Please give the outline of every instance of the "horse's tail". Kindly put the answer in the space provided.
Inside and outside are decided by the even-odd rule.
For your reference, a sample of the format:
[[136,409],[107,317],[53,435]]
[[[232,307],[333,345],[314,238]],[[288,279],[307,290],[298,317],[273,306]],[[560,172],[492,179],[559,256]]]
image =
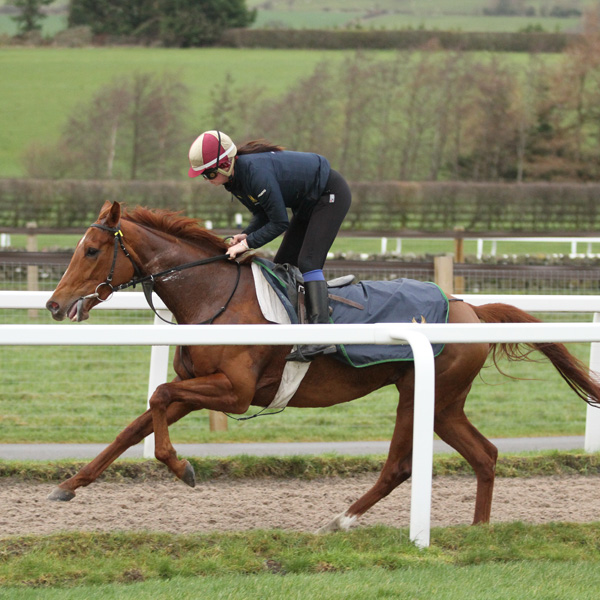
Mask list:
[[[584,363],[572,355],[562,343],[528,343],[505,343],[491,344],[490,351],[495,365],[498,369],[498,360],[505,356],[509,361],[530,360],[529,355],[534,351],[538,351],[544,354],[575,393],[592,406],[600,408],[600,386],[598,377],[594,378],[594,375]],[[516,307],[501,303],[493,303],[480,306],[471,305],[478,318],[482,321],[488,323],[540,323],[539,319]]]

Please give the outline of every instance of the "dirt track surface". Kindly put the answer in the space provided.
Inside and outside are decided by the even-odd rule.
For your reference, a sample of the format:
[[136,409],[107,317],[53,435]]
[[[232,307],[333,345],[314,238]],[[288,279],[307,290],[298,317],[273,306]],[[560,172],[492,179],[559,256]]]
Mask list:
[[[5,478],[0,485],[0,535],[48,534],[68,530],[91,531],[141,530],[182,533],[277,528],[288,530],[312,532],[342,512],[375,482],[374,474],[351,478],[334,478],[309,481],[264,479],[256,480],[222,480],[203,483],[192,489],[177,481],[164,481],[137,483],[96,483],[80,490],[71,502],[50,502],[45,498],[55,484],[25,483]],[[574,477],[497,478],[492,511],[492,522],[512,522],[545,523],[553,521],[580,522],[600,520],[600,477]],[[432,526],[469,524],[474,516],[475,480],[469,477],[436,477],[433,482],[432,505]],[[359,521],[359,525],[382,524],[398,527],[408,527],[410,514],[410,483],[404,484],[377,504]]]

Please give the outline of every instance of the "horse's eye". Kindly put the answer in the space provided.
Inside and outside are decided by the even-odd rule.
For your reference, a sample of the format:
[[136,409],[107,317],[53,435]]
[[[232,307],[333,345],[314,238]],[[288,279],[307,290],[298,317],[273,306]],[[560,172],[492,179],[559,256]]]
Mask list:
[[85,254],[86,257],[95,257],[99,252],[98,248],[90,247],[86,249]]

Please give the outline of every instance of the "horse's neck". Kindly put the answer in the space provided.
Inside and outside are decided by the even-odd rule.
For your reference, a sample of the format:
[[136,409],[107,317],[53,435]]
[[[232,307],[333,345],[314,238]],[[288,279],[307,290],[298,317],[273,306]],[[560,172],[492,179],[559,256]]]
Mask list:
[[[219,281],[229,282],[230,277],[226,273],[222,275],[218,271],[220,263],[204,265],[173,272],[156,279],[154,290],[173,314],[179,323],[190,322],[199,322],[210,318],[215,311],[214,306],[223,302],[223,294],[219,290]],[[146,235],[136,244],[135,251],[138,266],[144,276],[153,275],[184,264],[217,256],[220,252],[207,241],[204,245],[198,245],[177,239],[171,236],[141,228]]]

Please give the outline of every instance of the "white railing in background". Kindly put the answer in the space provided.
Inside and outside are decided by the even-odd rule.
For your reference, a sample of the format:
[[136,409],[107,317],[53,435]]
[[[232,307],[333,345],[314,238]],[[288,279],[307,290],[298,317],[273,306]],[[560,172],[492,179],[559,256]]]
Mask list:
[[[499,237],[497,238],[478,238],[476,255],[478,259],[483,258],[484,242],[491,242],[490,253],[491,256],[496,256],[497,252],[497,246],[498,242],[532,242],[555,243],[569,243],[571,248],[569,257],[586,256],[595,256],[592,252],[592,244],[600,242],[600,238],[596,237],[585,238],[565,237]],[[585,253],[577,253],[579,243],[586,244],[587,249]]]
[[[592,243],[600,243],[600,237],[506,237],[484,238],[475,238],[472,234],[467,236],[461,231],[461,239],[466,240],[476,239],[476,255],[477,259],[481,259],[484,255],[484,246],[486,242],[490,242],[489,253],[492,257],[497,255],[498,243],[519,242],[526,242],[533,243],[541,242],[546,244],[551,243],[566,243],[570,244],[570,257],[589,256],[597,256],[597,253],[592,253]],[[388,251],[388,237],[380,237],[380,253],[385,255]],[[393,238],[395,241],[395,247],[394,254],[402,254],[402,243],[403,237]],[[585,253],[578,252],[579,244],[583,244],[587,247]],[[458,238],[442,237],[436,237],[435,240],[455,240]],[[424,235],[421,239],[427,239]]]
[[[410,538],[420,547],[429,546],[433,447],[434,387],[432,343],[517,342],[600,342],[600,325],[595,316],[595,323],[467,324],[423,324],[325,325],[182,325],[175,327],[167,325],[52,325],[0,325],[0,345],[57,345],[57,338],[61,345],[148,345],[165,348],[171,345],[301,344],[312,343],[377,344],[410,343],[415,357],[415,395],[414,436],[410,531]],[[543,296],[538,311],[549,311],[557,301],[557,311],[580,311],[600,313],[600,298],[579,296]],[[0,308],[41,308],[49,296],[47,292],[0,292]],[[526,305],[525,310],[532,310],[532,296],[469,296],[463,295],[463,299],[475,304],[482,304],[491,301],[509,301],[513,305]],[[121,294],[102,308],[142,308],[134,296],[144,297],[141,293]],[[598,445],[600,428],[596,421],[592,441]],[[590,417],[593,413],[589,408],[586,426],[586,450]],[[164,311],[164,306],[156,299],[156,306]]]

